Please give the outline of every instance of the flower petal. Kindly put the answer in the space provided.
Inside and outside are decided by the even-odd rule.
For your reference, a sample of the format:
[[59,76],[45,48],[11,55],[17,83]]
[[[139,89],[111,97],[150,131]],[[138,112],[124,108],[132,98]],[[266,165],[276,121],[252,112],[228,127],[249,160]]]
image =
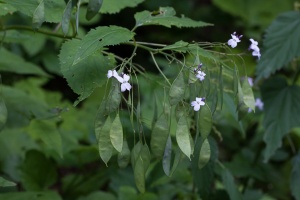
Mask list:
[[124,74],[123,77],[124,81],[128,82],[130,78],[131,77],[126,74]]
[[196,111],[199,111],[200,107],[199,103],[198,105],[197,103],[194,107],[195,112]]

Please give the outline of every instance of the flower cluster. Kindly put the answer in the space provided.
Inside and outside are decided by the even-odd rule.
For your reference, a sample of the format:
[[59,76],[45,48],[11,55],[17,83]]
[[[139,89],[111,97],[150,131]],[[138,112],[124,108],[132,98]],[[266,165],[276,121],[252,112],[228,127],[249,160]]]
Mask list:
[[193,106],[195,111],[199,111],[201,106],[205,105],[205,98],[200,98],[196,97],[196,101],[192,101],[191,104],[192,108]]
[[113,77],[117,79],[121,84],[121,91],[123,92],[127,90],[129,91],[131,88],[132,87],[128,81],[129,81],[130,78],[131,77],[126,74],[122,73],[121,76],[118,74],[116,70],[108,70],[107,77],[109,78]]
[[205,74],[202,70],[201,72],[201,68],[203,65],[201,62],[198,66],[198,68],[195,68],[194,71],[196,75],[196,79],[197,78],[201,81],[203,81],[205,79],[206,73]]

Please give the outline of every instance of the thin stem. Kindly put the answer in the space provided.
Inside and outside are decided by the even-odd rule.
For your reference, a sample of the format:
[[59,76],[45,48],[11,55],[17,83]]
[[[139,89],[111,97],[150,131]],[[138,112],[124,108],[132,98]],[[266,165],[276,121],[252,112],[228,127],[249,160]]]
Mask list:
[[146,42],[142,42],[136,41],[137,44],[145,45],[154,46],[161,47],[165,47],[168,46],[164,44],[150,43]]
[[161,74],[165,79],[170,86],[171,86],[171,84],[167,78],[161,70],[157,63],[155,58],[152,52],[150,51],[151,56],[155,65]]

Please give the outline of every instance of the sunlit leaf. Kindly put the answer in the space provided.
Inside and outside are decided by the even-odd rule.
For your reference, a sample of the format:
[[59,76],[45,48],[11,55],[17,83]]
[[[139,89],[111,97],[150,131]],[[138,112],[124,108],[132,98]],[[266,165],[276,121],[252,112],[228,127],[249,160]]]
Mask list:
[[124,168],[129,164],[130,160],[130,150],[128,146],[128,144],[126,140],[124,140],[123,143],[122,150],[118,155],[118,165],[120,168]]
[[39,29],[44,21],[45,21],[45,9],[44,0],[41,0],[38,6],[35,10],[33,14],[32,20],[33,28],[35,29]]
[[299,112],[300,108],[300,87],[295,85],[289,86],[283,77],[276,77],[266,81],[262,87],[262,97],[264,104],[264,109],[265,113],[263,123],[265,130],[264,140],[266,144],[266,148],[264,154],[264,160],[268,161],[278,148],[281,147],[282,142],[282,138],[293,128],[299,126],[300,118]]
[[111,143],[110,136],[111,121],[110,117],[108,117],[105,123],[100,131],[99,135],[98,146],[101,159],[103,160],[106,166],[112,155],[113,149],[113,147]]
[[212,127],[212,115],[210,109],[206,103],[205,105],[200,108],[199,113],[199,129],[202,138],[207,138],[211,131]]
[[86,13],[86,18],[87,20],[91,20],[94,16],[98,14],[103,2],[103,0],[89,0],[89,1]]
[[190,139],[190,134],[188,125],[185,114],[179,120],[177,125],[176,134],[176,140],[178,145],[184,154],[190,159],[190,157],[192,153],[192,149]]
[[198,165],[199,169],[201,169],[209,162],[211,154],[210,143],[209,145],[208,139],[205,139],[202,144],[201,147],[199,157]]
[[179,102],[184,98],[185,87],[184,80],[183,72],[180,72],[177,77],[172,84],[172,85],[169,92],[170,103],[171,107],[172,105],[176,105]]
[[292,170],[290,184],[291,190],[293,195],[296,200],[300,200],[300,192],[299,188],[300,182],[300,152],[293,158],[292,165]]
[[111,125],[110,132],[110,139],[113,146],[118,152],[120,152],[122,151],[123,143],[123,128],[120,119],[119,114],[117,114],[114,120]]
[[82,40],[77,43],[77,48],[76,46],[74,57],[71,59],[73,60],[72,65],[75,65],[89,56],[106,46],[116,45],[125,42],[127,42],[133,38],[134,34],[134,33],[125,28],[116,26],[112,26],[106,27],[107,26],[102,26],[88,32],[82,39]]
[[174,9],[170,7],[160,7],[159,11],[150,12],[148,11],[143,11],[135,14],[136,26],[136,27],[148,25],[161,25],[170,28],[171,26],[175,26],[180,28],[183,27],[198,27],[211,26],[212,24],[207,23],[200,21],[195,21],[191,19],[184,17],[185,16],[180,17],[176,17],[175,15],[176,13]]
[[169,132],[169,128],[167,119],[165,115],[163,114],[161,114],[161,115],[156,122],[152,131],[150,144],[152,152],[155,157],[163,157],[165,146],[168,138]]
[[270,76],[269,75],[282,68],[296,57],[300,57],[300,46],[298,45],[300,42],[300,13],[297,11],[292,11],[281,14],[277,17],[266,31],[265,38],[263,42],[263,47],[262,56],[258,64],[256,73],[258,77],[257,79]]

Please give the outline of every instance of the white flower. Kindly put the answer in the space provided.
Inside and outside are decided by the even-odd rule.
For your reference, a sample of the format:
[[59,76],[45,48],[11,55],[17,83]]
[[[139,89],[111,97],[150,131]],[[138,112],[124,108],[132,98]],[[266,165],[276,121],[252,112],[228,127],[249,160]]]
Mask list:
[[259,60],[261,56],[261,55],[259,51],[253,51],[252,54],[253,56],[257,56]]
[[201,81],[203,81],[205,78],[206,74],[203,72],[199,70],[197,73],[196,77]]
[[248,79],[247,79],[250,86],[252,87],[253,85],[253,78],[248,77]]
[[250,39],[251,43],[251,44],[249,48],[251,50],[253,50],[252,54],[253,56],[257,56],[259,60],[261,56],[259,47],[258,46],[258,42],[252,39],[252,38]]
[[129,91],[130,90],[132,86],[128,82],[130,78],[130,76],[129,76],[125,74],[124,74],[122,79],[121,86],[121,91],[123,92],[127,90]]
[[193,106],[195,111],[199,111],[200,107],[204,105],[205,105],[204,99],[205,100],[204,98],[200,98],[196,97],[196,101],[192,101],[191,104],[192,108]]
[[116,78],[121,84],[123,82],[123,78],[120,76],[119,75],[116,70],[111,71],[113,70],[108,70],[107,77],[109,78],[113,77]]
[[228,45],[232,47],[233,48],[234,48],[238,45],[236,44],[242,40],[239,39],[243,36],[242,35],[238,36],[238,34],[237,36],[235,31],[233,34],[231,34],[232,39],[228,40]]

